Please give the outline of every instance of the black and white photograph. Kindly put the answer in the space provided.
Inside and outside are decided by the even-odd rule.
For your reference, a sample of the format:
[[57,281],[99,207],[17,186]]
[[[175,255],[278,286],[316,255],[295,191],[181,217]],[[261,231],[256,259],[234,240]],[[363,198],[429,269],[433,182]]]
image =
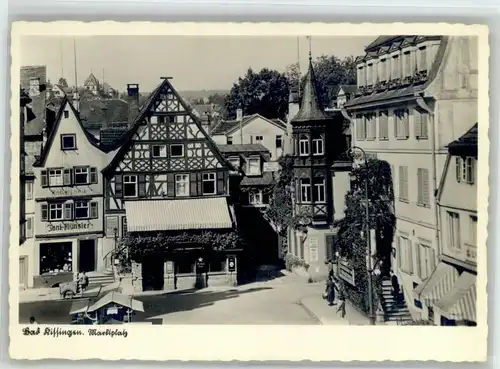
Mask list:
[[352,326],[380,326],[403,330],[423,325],[466,336],[480,326],[486,331],[486,236],[488,189],[488,128],[487,99],[487,85],[481,82],[480,43],[485,42],[478,33],[458,34],[402,33],[353,35],[219,35],[99,34],[97,25],[96,34],[27,34],[19,36],[12,92],[18,110],[12,117],[13,135],[13,181],[20,189],[12,199],[11,230],[16,243],[10,245],[11,288],[16,294],[17,325],[29,333],[44,325],[64,336],[64,329],[88,332],[106,328],[131,335],[134,328],[170,326],[323,326],[333,335]]

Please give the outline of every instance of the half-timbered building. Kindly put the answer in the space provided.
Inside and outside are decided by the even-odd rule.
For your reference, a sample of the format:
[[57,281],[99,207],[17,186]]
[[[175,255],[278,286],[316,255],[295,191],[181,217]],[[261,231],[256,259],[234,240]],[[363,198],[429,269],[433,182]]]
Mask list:
[[344,155],[347,149],[342,117],[340,113],[326,114],[318,97],[316,86],[316,81],[311,56],[299,112],[291,119],[292,135],[294,178],[294,213],[304,225],[296,229],[291,229],[289,236],[289,253],[307,262],[310,266],[309,273],[315,275],[325,275],[327,271],[325,261],[332,258],[332,242],[334,234],[333,221],[343,216],[345,195],[350,185],[349,173],[352,166],[348,160],[340,160]]
[[224,249],[223,241],[235,236],[235,225],[232,207],[228,201],[229,189],[229,172],[235,168],[223,157],[215,144],[203,129],[201,123],[171,84],[169,78],[165,78],[144,104],[133,126],[124,139],[124,143],[106,169],[107,184],[106,189],[107,229],[120,228],[120,235],[129,243],[128,250],[133,263],[133,272],[138,277],[134,289],[141,290],[174,288],[183,284],[192,285],[196,283],[203,285],[220,277],[225,282],[236,282],[236,256],[223,251],[213,251]]

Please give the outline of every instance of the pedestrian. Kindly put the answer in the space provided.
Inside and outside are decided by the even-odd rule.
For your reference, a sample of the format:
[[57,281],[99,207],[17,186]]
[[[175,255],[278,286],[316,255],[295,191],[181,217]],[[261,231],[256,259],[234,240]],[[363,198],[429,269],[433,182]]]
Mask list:
[[335,286],[334,282],[333,277],[327,279],[327,284],[326,288],[327,300],[329,306],[330,306],[334,305],[335,295]]
[[392,269],[391,269],[390,273],[391,279],[392,288],[392,292],[395,302],[399,302],[400,296],[400,288],[397,276],[394,273]]
[[345,292],[343,287],[342,284],[339,288],[339,293],[338,297],[340,301],[340,304],[337,310],[337,314],[340,310],[341,314],[341,317],[344,318],[346,314],[346,301]]
[[38,324],[38,323],[35,318],[34,316],[31,316],[29,320],[30,322],[30,324],[36,324],[34,325]]

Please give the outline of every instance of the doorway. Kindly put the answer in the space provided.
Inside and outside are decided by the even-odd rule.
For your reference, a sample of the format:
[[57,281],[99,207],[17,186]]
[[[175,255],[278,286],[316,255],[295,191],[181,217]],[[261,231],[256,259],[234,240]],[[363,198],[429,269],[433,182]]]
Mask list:
[[78,268],[79,272],[88,272],[95,271],[96,267],[96,259],[97,255],[96,248],[96,239],[92,239],[88,240],[80,240],[78,248]]
[[142,281],[143,287],[143,291],[164,290],[164,260],[160,257],[157,258],[150,258],[143,260],[142,265],[142,275],[143,279]]

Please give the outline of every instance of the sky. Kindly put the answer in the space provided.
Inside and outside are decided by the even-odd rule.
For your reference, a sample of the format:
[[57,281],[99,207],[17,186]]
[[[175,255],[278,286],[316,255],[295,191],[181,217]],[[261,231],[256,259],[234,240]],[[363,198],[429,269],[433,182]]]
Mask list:
[[[177,90],[229,90],[238,77],[243,76],[249,67],[257,71],[265,67],[283,72],[286,66],[296,62],[299,56],[302,74],[307,71],[309,43],[306,37],[278,37],[270,36],[252,37],[230,36],[226,37],[214,36],[98,36],[75,37],[75,44],[72,37],[38,36],[24,36],[21,41],[21,65],[46,65],[48,79],[55,84],[62,75],[66,78],[69,85],[74,85],[75,77],[74,49],[76,49],[77,81],[80,86],[91,72],[102,82],[104,75],[104,81],[119,91],[126,91],[126,83],[139,83],[141,92],[150,92],[161,82],[160,77],[173,77],[172,83]],[[313,59],[322,55],[334,55],[340,58],[362,55],[364,48],[376,37],[313,37],[310,42]]]

